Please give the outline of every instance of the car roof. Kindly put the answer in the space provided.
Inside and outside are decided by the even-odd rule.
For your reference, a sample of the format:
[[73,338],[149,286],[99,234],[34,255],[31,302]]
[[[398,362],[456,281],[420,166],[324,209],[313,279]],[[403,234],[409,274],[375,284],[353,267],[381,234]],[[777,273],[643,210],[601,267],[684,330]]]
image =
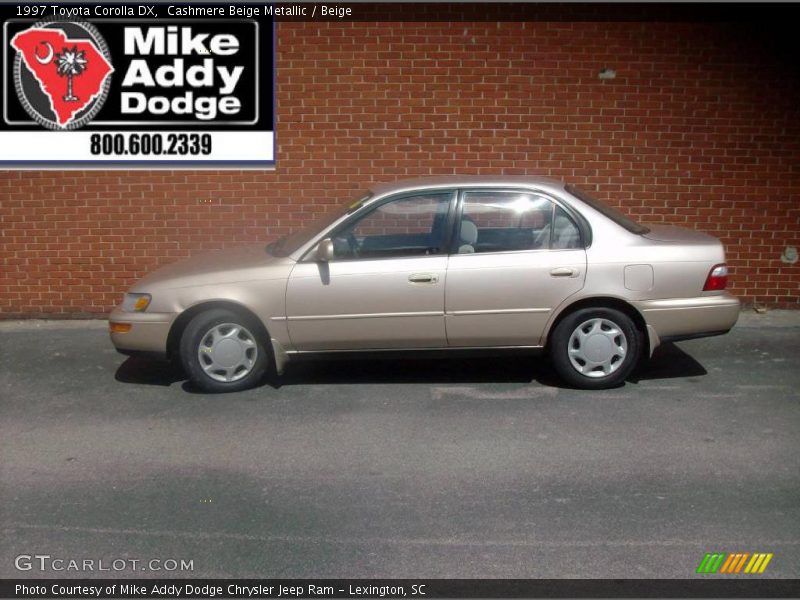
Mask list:
[[531,187],[557,192],[564,189],[565,183],[559,180],[545,177],[510,175],[494,175],[490,176],[478,175],[454,175],[450,176],[423,177],[376,184],[369,189],[376,196],[383,196],[389,194],[431,188],[474,187],[492,186]]

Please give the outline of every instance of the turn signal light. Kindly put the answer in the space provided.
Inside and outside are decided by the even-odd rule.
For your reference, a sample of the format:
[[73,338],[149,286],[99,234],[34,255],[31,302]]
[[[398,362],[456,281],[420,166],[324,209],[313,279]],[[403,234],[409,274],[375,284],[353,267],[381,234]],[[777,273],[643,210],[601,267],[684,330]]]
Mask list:
[[110,332],[115,333],[126,333],[130,331],[133,325],[129,323],[123,323],[109,322],[109,328]]
[[727,287],[728,273],[728,269],[726,264],[718,264],[713,267],[709,273],[704,286],[703,291],[712,291],[723,290]]
[[122,310],[126,312],[144,312],[148,307],[151,300],[151,295],[143,293],[127,293],[124,298]]

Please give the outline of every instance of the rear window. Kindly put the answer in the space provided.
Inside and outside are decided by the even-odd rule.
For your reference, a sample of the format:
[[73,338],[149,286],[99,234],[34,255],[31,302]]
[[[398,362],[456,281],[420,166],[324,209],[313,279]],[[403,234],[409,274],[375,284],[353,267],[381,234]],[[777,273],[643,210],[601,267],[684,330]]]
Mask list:
[[632,233],[640,235],[648,233],[650,229],[642,225],[615,209],[592,197],[585,192],[571,185],[568,185],[564,188],[571,194],[608,218]]

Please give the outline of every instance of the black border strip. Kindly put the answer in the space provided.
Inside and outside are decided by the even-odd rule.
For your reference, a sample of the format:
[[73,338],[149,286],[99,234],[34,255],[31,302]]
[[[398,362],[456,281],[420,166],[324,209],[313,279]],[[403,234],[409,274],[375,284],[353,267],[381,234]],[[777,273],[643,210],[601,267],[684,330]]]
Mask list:
[[[800,579],[767,579],[751,575],[729,577],[709,576],[693,579],[489,579],[378,579],[374,580],[312,579],[197,579],[8,579],[0,580],[0,598],[60,598],[64,599],[103,598],[296,598],[360,598],[364,599],[401,597],[425,599],[438,598],[764,598],[792,598],[800,596]],[[330,586],[334,593],[322,595],[310,592],[310,586]],[[251,593],[236,592],[231,586],[250,589]],[[16,586],[40,589],[32,593]],[[122,593],[123,586],[128,586],[128,593]],[[294,588],[293,593],[287,593],[286,588]],[[136,592],[130,592],[132,586],[136,586]]]
[[[273,16],[276,22],[308,21],[323,22],[371,21],[380,22],[498,22],[530,21],[571,22],[581,21],[598,22],[730,22],[781,21],[798,17],[797,4],[784,2],[644,2],[533,2],[428,2],[332,2],[338,9],[349,10],[346,16],[322,16],[319,7],[326,2],[311,3],[301,0],[297,2],[274,2],[273,7],[283,7],[284,12]],[[263,7],[263,3],[247,1],[238,4]],[[197,6],[216,6],[215,1]]]

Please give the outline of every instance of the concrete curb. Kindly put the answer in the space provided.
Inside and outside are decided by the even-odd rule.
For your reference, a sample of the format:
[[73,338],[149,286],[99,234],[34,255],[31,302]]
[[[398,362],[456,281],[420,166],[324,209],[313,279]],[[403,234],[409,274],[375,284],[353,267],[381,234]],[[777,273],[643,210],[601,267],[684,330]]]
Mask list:
[[46,319],[22,319],[14,320],[0,321],[0,332],[46,330],[83,330],[108,329],[108,321],[105,319],[76,319],[72,320]]
[[773,328],[785,328],[800,327],[800,310],[770,310],[764,313],[759,313],[750,308],[741,311],[736,327],[747,328],[758,328],[762,327]]
[[[22,319],[20,320],[0,320],[0,332],[48,330],[88,330],[107,329],[108,325],[106,319],[77,319],[73,320],[41,319]],[[765,313],[758,313],[749,308],[742,311],[736,327],[741,328],[789,328],[800,327],[800,310],[771,310]]]

